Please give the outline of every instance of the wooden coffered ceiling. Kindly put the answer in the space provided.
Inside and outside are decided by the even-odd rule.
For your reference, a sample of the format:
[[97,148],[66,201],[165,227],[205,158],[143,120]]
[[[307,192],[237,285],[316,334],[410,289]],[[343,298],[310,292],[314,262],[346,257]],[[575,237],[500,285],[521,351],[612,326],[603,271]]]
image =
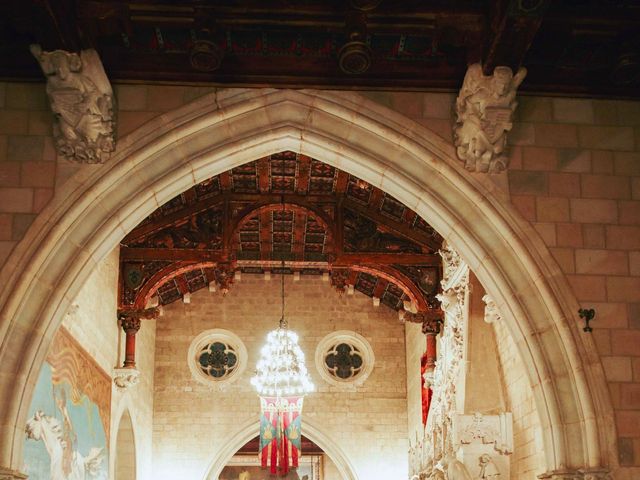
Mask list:
[[123,239],[120,257],[120,309],[142,309],[156,294],[160,304],[167,304],[182,298],[186,294],[214,285],[223,292],[231,289],[236,272],[262,274],[266,272],[307,275],[325,275],[340,292],[353,288],[396,310],[404,309],[406,301],[420,313],[436,309],[435,297],[441,274],[439,250],[443,239],[421,218],[399,201],[360,179],[310,157],[290,152],[281,152],[235,168],[200,183],[171,200],[154,212]]
[[[497,65],[526,66],[529,72],[520,92],[631,97],[640,97],[640,2],[634,0],[302,0],[294,2],[284,0],[11,0],[0,5],[0,78],[42,80],[41,71],[27,49],[30,43],[40,43],[45,50],[96,48],[111,80],[222,85],[412,90],[459,89],[468,65],[481,61],[487,74]],[[345,69],[365,69],[361,74],[345,73]],[[345,47],[354,40],[365,45]]]

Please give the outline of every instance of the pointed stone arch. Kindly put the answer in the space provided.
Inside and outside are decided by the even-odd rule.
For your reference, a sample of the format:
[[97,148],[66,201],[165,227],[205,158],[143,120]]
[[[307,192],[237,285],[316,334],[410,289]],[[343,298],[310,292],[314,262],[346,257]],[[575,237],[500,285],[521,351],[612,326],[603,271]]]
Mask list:
[[[216,480],[225,466],[236,452],[248,442],[260,434],[259,423],[255,420],[250,420],[240,427],[238,431],[227,441],[224,449],[217,451],[211,461],[210,461],[202,478],[204,480]],[[303,434],[321,448],[325,453],[334,463],[342,476],[343,480],[359,480],[352,465],[347,456],[336,442],[331,440],[322,430],[322,429],[311,420],[305,416],[303,427]]]
[[312,156],[359,177],[390,194],[425,218],[462,255],[500,308],[526,368],[542,426],[547,471],[616,465],[613,417],[602,368],[591,339],[578,330],[576,312],[579,306],[560,270],[534,229],[497,195],[491,182],[462,170],[456,161],[452,146],[422,126],[357,94],[336,92],[238,89],[211,94],[175,111],[159,116],[120,141],[117,152],[107,164],[84,170],[67,182],[49,206],[41,213],[0,272],[0,284],[14,286],[0,293],[0,390],[12,393],[0,399],[0,465],[17,470],[22,464],[22,428],[35,381],[52,338],[70,304],[92,269],[147,215],[174,196],[201,181],[236,166],[282,150],[291,150]]

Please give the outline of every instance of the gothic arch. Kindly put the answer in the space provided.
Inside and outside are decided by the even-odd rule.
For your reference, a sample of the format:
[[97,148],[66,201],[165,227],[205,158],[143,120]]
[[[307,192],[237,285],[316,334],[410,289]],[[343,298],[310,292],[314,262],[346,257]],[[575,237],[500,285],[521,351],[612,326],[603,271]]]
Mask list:
[[[249,420],[239,429],[235,435],[228,439],[224,449],[217,451],[213,458],[207,467],[202,480],[216,480],[224,467],[236,452],[250,440],[259,435],[259,423],[255,420]],[[325,453],[329,456],[342,476],[343,480],[358,480],[355,471],[348,458],[335,441],[326,436],[318,426],[311,420],[306,417],[304,418],[303,431],[304,435],[323,449]]]
[[462,255],[500,308],[527,370],[542,425],[547,471],[616,465],[612,412],[602,369],[591,339],[580,333],[576,316],[578,305],[564,277],[534,229],[498,197],[492,182],[464,171],[455,159],[453,147],[424,127],[357,94],[315,91],[234,89],[215,93],[153,120],[119,142],[117,154],[103,166],[86,169],[68,181],[49,206],[41,213],[0,272],[0,284],[14,286],[0,292],[0,390],[13,393],[0,399],[0,465],[18,470],[22,463],[23,426],[34,384],[49,345],[66,311],[92,269],[139,222],[160,205],[196,183],[238,165],[283,150],[295,150],[345,170],[386,191],[425,218]]

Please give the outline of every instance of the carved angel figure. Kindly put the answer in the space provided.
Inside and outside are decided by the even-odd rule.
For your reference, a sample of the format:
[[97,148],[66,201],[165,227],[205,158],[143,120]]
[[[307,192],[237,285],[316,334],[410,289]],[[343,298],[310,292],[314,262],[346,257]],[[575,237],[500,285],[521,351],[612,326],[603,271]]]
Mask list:
[[[70,160],[82,163],[102,163],[106,158],[106,154],[113,151],[115,147],[114,132],[113,97],[110,86],[94,51],[83,51],[80,55],[60,50],[45,52],[37,45],[31,45],[31,52],[39,62],[44,73],[47,77],[47,85],[46,89],[54,116],[54,135],[58,152]],[[93,63],[98,63],[99,67],[88,68],[85,64],[85,58],[91,57]]]
[[454,129],[454,141],[459,159],[465,163],[465,168],[471,171],[498,173],[506,168],[508,159],[505,153],[506,133],[512,129],[512,116],[517,104],[515,100],[516,90],[526,76],[526,69],[520,68],[514,77],[510,67],[496,67],[492,76],[483,76],[481,64],[474,64],[469,67],[456,103],[457,120]]

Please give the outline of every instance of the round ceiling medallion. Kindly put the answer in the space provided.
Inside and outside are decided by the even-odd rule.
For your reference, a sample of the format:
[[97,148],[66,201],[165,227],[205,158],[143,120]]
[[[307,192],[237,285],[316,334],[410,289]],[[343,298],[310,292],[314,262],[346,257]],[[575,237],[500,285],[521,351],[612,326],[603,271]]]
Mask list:
[[338,54],[339,58],[339,64],[340,68],[344,73],[352,75],[364,74],[369,68],[371,64],[371,51],[367,44],[361,41],[355,40],[347,43],[341,48]]
[[209,72],[217,70],[220,67],[224,54],[220,47],[214,43],[206,40],[197,40],[191,49],[190,54],[190,62],[192,67],[196,70],[205,72]]

